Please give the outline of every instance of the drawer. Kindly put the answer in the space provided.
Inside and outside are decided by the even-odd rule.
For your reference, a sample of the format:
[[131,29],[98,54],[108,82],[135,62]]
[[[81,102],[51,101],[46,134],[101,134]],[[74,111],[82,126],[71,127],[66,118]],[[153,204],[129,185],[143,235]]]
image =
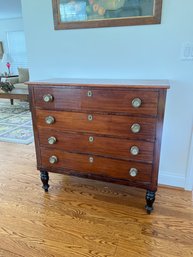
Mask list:
[[[92,174],[119,179],[134,181],[151,182],[152,164],[144,164],[135,162],[131,162],[120,160],[89,155],[70,153],[52,149],[41,148],[41,162],[42,162],[41,166],[43,169],[52,170],[64,170],[71,171],[84,174]],[[57,162],[53,164],[53,160],[56,160],[57,157]],[[51,157],[52,165],[50,162],[50,156]]]
[[[126,90],[112,89],[87,89],[81,88],[59,87],[49,87],[45,86],[43,87],[34,87],[35,105],[38,107],[48,109],[66,110],[83,111],[109,112],[116,113],[121,113],[138,114],[152,116],[157,116],[158,91],[136,90],[130,89]],[[45,98],[48,102],[43,101]],[[51,98],[48,97],[51,96]]]
[[[113,115],[106,115],[92,114],[72,112],[51,111],[45,110],[36,109],[36,121],[38,128],[48,128],[61,131],[70,131],[77,132],[92,133],[102,135],[108,135],[125,138],[151,140],[155,140],[155,135],[156,119],[152,118],[143,118]],[[131,129],[139,129],[139,132],[134,133]],[[46,119],[50,122],[54,122],[51,124],[46,124]]]
[[152,142],[148,142],[136,140],[137,141],[116,138],[106,137],[99,136],[91,134],[64,133],[53,130],[46,129],[39,129],[39,136],[40,146],[42,146],[53,149],[56,148],[65,151],[79,153],[84,153],[97,155],[116,158],[119,159],[132,160],[137,161],[152,162],[153,158],[153,153],[154,145]]

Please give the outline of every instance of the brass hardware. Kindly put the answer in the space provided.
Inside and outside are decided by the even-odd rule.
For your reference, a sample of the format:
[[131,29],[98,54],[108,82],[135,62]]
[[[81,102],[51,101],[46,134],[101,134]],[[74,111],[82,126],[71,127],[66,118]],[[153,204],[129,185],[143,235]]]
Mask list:
[[139,132],[141,128],[141,127],[138,123],[134,123],[131,127],[131,131],[134,133],[139,133]]
[[48,138],[48,143],[51,145],[56,143],[57,139],[55,137],[51,136],[52,137]]
[[92,163],[94,162],[94,158],[93,157],[89,157],[89,162]]
[[130,176],[134,177],[137,176],[138,170],[135,168],[131,168],[129,172]]
[[53,96],[50,94],[46,94],[48,95],[44,95],[43,98],[44,102],[52,102],[53,100]]
[[52,156],[49,158],[49,162],[52,164],[54,164],[58,162],[58,158],[56,156]]
[[138,155],[139,153],[139,148],[136,146],[132,146],[130,149],[130,153],[133,155]]
[[92,91],[89,90],[87,93],[88,98],[89,97],[92,97],[93,94]]
[[49,125],[54,123],[55,122],[55,118],[52,116],[47,116],[45,119],[46,124],[50,124]]
[[89,138],[89,142],[93,142],[94,141],[94,137],[90,136]]
[[88,115],[88,120],[91,121],[93,120],[93,116],[92,115]]
[[132,101],[132,106],[135,108],[139,108],[141,106],[142,102],[143,101],[139,98],[134,98]]

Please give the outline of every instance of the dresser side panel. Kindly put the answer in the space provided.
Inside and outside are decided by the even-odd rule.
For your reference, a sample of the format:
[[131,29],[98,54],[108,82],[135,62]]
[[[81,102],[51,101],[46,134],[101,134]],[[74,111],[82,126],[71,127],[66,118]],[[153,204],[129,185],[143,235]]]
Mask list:
[[34,136],[35,145],[36,157],[37,165],[37,169],[40,169],[41,167],[41,151],[39,142],[40,142],[39,138],[39,134],[37,126],[37,124],[36,119],[37,121],[36,114],[36,107],[34,99],[34,86],[30,85],[28,86],[29,92],[29,99],[30,109],[32,116],[32,121]]
[[152,175],[152,179],[151,190],[157,190],[158,180],[159,167],[160,159],[161,143],[162,139],[162,135],[164,118],[165,109],[166,93],[167,93],[166,89],[163,89],[159,91],[158,110],[158,114],[156,128],[156,138],[154,150],[154,159]]

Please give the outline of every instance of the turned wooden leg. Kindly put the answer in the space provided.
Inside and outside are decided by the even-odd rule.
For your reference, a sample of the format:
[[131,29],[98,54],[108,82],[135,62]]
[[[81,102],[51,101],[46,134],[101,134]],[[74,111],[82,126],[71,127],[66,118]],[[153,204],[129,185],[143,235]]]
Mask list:
[[48,192],[49,184],[48,185],[49,177],[48,172],[44,170],[40,170],[40,177],[43,184],[42,188],[46,191],[44,192]]
[[156,191],[147,190],[146,195],[146,203],[147,203],[145,207],[147,211],[148,214],[151,214],[151,212],[153,209],[153,204],[155,200],[155,197]]

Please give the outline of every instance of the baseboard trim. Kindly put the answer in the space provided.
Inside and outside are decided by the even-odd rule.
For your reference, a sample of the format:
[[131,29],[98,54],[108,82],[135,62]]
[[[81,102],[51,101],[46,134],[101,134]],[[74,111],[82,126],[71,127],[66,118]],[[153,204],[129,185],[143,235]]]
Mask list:
[[169,173],[160,172],[158,180],[158,184],[170,186],[174,187],[183,188],[184,190],[185,186],[185,182],[186,180],[185,176],[181,176]]

